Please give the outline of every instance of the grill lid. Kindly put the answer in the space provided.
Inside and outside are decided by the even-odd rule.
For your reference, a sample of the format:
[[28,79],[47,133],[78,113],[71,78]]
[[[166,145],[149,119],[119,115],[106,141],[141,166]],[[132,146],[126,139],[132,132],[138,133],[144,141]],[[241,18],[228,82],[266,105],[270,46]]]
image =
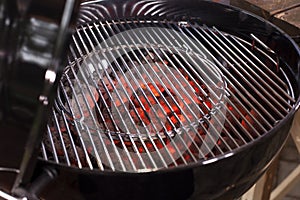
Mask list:
[[295,103],[293,91],[286,74],[274,52],[259,40],[255,35],[251,35],[252,40],[248,41],[220,31],[214,27],[208,27],[186,21],[173,21],[121,20],[119,21],[103,21],[79,27],[73,37],[73,42],[70,47],[69,64],[60,83],[59,95],[48,125],[47,135],[42,145],[42,154],[44,159],[71,166],[86,167],[93,169],[134,172],[144,172],[201,162],[205,164],[216,161],[218,156],[232,155],[232,151],[259,139],[286,116]]

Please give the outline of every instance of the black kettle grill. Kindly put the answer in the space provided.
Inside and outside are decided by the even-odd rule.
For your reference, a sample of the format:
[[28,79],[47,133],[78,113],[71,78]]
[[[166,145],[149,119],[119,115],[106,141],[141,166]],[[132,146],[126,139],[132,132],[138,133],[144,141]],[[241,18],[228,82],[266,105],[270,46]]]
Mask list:
[[0,184],[2,197],[60,199],[146,199],[176,199],[180,200],[205,199],[236,199],[249,189],[267,169],[272,160],[281,149],[288,135],[293,117],[299,106],[299,81],[300,51],[296,44],[282,31],[265,20],[237,8],[206,1],[171,1],[133,0],[91,1],[83,2],[79,8],[78,2],[69,0],[57,2],[15,1],[2,1],[0,14],[1,24],[1,119]]

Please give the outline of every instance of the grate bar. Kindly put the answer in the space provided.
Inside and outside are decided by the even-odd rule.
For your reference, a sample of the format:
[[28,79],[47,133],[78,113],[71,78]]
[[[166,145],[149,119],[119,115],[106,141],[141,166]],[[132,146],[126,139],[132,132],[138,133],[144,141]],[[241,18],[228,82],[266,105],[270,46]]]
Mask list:
[[[209,39],[213,41],[214,44],[211,44],[220,48],[220,50],[224,52],[224,54],[220,53],[225,60],[229,63],[231,69],[233,69],[239,76],[242,80],[246,82],[246,83],[251,89],[256,90],[255,86],[251,84],[249,80],[242,74],[241,73],[236,67],[235,69],[235,65],[240,66],[240,64],[226,52],[216,40],[205,31],[201,30]],[[273,110],[277,114],[281,117],[283,117],[283,113],[282,115],[272,104],[270,104],[263,94],[257,93],[261,99],[269,105]],[[253,96],[252,94],[253,101],[255,99],[255,103],[256,103],[266,112],[264,113],[269,113],[260,103],[260,102],[256,100]],[[233,64],[225,57],[225,55],[229,58],[235,63]],[[241,66],[240,68],[242,68]],[[269,115],[271,115],[270,113]],[[219,50],[218,51],[219,53]]]
[[[272,105],[273,109],[274,110],[278,110],[274,107],[276,106],[277,106],[281,109],[284,114],[288,114],[287,108],[291,109],[292,107],[291,105],[287,103],[285,99],[283,99],[282,95],[278,95],[280,94],[274,90],[273,87],[274,87],[281,92],[285,93],[285,96],[289,96],[286,92],[281,89],[274,81],[271,81],[268,85],[265,80],[256,73],[251,67],[253,67],[257,68],[255,64],[254,64],[250,67],[245,61],[232,50],[232,48],[236,49],[238,53],[245,57],[245,56],[242,52],[238,50],[238,48],[229,41],[224,35],[219,32],[221,31],[217,31],[218,35],[213,33],[210,29],[209,32],[213,34],[216,39],[217,38],[219,44],[221,44],[226,47],[227,51],[224,48],[224,52],[230,52],[237,58],[235,59],[231,56],[230,57],[235,60],[235,61],[234,61],[241,71],[245,73],[250,80],[254,83],[253,88],[256,88],[257,91],[258,87],[262,92],[262,96],[267,97],[272,101],[269,105]],[[250,59],[246,57],[247,63],[248,61],[251,65],[251,61]],[[226,41],[230,44],[230,48],[229,46],[225,44],[224,40]],[[277,100],[279,100],[287,107],[282,107],[284,106]],[[265,74],[261,71],[260,75],[264,75]],[[246,68],[242,68],[242,64],[243,64]],[[223,39],[220,39],[219,34]],[[274,102],[275,106],[273,106],[272,102],[273,104]],[[239,60],[241,64],[238,62]],[[277,99],[274,98],[276,97]]]
[[48,160],[49,159],[47,153],[46,148],[44,142],[42,142],[41,145],[41,149],[42,157],[44,160]]
[[47,138],[49,139],[51,147],[51,151],[53,152],[54,161],[57,163],[59,163],[59,160],[57,154],[56,149],[54,145],[53,138],[51,134],[51,131],[49,126],[47,126],[47,132],[48,136]]
[[[252,100],[251,101],[255,102],[255,106],[256,104],[273,122],[276,122],[276,119],[265,109],[263,105],[260,104],[252,94],[247,91],[241,83],[234,77],[233,77],[231,73],[227,71],[227,70],[221,63],[222,67],[227,74],[230,79],[234,80],[234,84],[235,88],[237,92],[241,90],[237,90],[237,85],[243,92],[243,93],[247,95],[247,96],[246,98],[241,92],[238,94],[244,98],[242,99],[246,102],[249,102],[248,105],[257,111],[258,114],[259,112],[252,106],[254,105],[247,100],[247,97],[248,97]],[[229,62],[227,58],[218,50],[217,50],[215,46],[209,42],[207,38],[202,35],[199,31],[199,30],[194,27],[192,27],[202,39],[204,39],[210,46],[212,48],[217,52],[220,57],[222,57],[231,68],[233,67],[233,64]],[[228,80],[227,80],[228,82],[230,81]],[[267,120],[264,121],[267,122]],[[272,127],[272,125],[269,126]],[[261,117],[263,118],[262,115]]]
[[[257,78],[258,76],[260,80],[263,80],[265,86],[271,89],[273,89],[267,83],[264,79],[268,81],[274,88],[291,101],[294,102],[294,100],[286,91],[288,87],[278,76],[274,74],[274,72],[269,69],[263,62],[243,45],[235,38],[231,36],[230,38],[238,45],[235,45],[227,38],[222,33],[222,38],[231,43],[231,46],[235,48],[253,67],[261,74],[261,78],[260,76],[256,74]],[[276,81],[272,80],[270,76],[269,76],[265,73],[248,57],[240,50],[239,50],[237,46],[242,47],[242,49],[248,53],[254,59],[260,64],[262,68],[266,70]],[[283,101],[281,102],[287,102],[281,98],[283,96],[279,96],[279,93],[275,92],[275,90],[272,90],[273,94],[275,95]],[[269,57],[269,58],[275,65],[279,64]],[[286,104],[287,106],[291,108],[291,104]],[[285,89],[284,91],[280,85],[281,84],[286,90]],[[216,31],[221,32],[219,31],[215,28]]]
[[[59,129],[61,128],[56,128],[58,129],[54,132],[57,132],[59,138],[63,153],[65,157],[67,165],[70,165],[70,162],[67,149],[66,148],[62,134],[61,130]],[[52,108],[52,112],[53,116],[55,116],[53,119],[54,119],[54,124],[55,122],[56,127],[60,127],[59,123],[57,118],[55,114],[55,112]]]
[[63,122],[66,126],[65,125],[67,136],[68,134],[68,139],[70,140],[70,144],[73,151],[75,155],[77,162],[77,164],[81,169],[82,165],[79,158],[74,142],[72,136],[70,135],[70,131],[67,121],[66,117],[63,111],[61,111],[61,115]]

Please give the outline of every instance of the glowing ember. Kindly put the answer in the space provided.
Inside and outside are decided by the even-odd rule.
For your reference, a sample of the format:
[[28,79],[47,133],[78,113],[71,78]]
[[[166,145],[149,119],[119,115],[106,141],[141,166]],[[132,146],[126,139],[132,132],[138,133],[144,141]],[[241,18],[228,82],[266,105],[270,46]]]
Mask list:
[[[131,126],[144,127],[148,127],[145,129],[140,129],[144,132],[141,134],[148,134],[146,132],[153,134],[164,133],[175,130],[190,123],[197,121],[202,117],[210,112],[212,108],[212,103],[210,98],[209,100],[209,92],[205,85],[193,77],[192,74],[184,69],[179,68],[175,71],[176,79],[180,78],[185,80],[175,83],[169,83],[163,82],[164,86],[158,81],[154,83],[152,82],[139,82],[139,85],[135,85],[134,81],[130,82],[121,76],[118,81],[115,77],[105,77],[103,82],[100,86],[100,91],[103,91],[102,95],[105,102],[99,103],[103,116],[97,118],[102,128],[109,127],[111,132],[117,132],[126,133],[129,129],[131,134],[135,131],[124,125],[120,126],[125,120],[129,124],[135,123]],[[153,66],[154,73],[158,73],[165,65],[168,61],[164,61],[165,64],[161,63]],[[113,107],[115,108],[117,115],[112,119],[109,113],[113,111],[107,109],[107,107]],[[187,92],[181,92],[183,88],[189,88],[191,94],[187,94]],[[121,88],[118,95],[113,93],[119,87]],[[141,75],[146,80],[150,78],[143,74]],[[121,86],[116,86],[118,82],[122,82]],[[112,94],[107,94],[107,90],[111,93]],[[172,78],[170,82],[175,82]],[[164,82],[165,77],[161,78]],[[131,91],[133,87],[135,91]]]

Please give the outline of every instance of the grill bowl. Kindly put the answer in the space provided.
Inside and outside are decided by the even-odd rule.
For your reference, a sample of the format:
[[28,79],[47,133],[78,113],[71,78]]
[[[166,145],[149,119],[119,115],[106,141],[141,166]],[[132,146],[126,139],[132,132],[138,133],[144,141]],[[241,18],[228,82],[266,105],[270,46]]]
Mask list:
[[[254,41],[251,34],[260,39],[255,42],[261,41],[273,50],[279,58],[282,67],[288,80],[288,84],[295,99],[292,107],[285,116],[268,131],[245,145],[209,159],[203,159],[186,165],[151,171],[127,172],[103,170],[80,169],[44,159],[40,159],[39,166],[52,165],[60,171],[60,175],[53,185],[44,191],[44,195],[54,199],[62,192],[71,192],[79,199],[92,199],[97,197],[107,199],[209,199],[233,199],[238,197],[251,187],[267,168],[273,159],[282,147],[287,137],[299,100],[299,83],[298,79],[299,73],[299,49],[291,39],[283,32],[271,24],[262,19],[244,11],[231,7],[204,1],[199,2],[191,1],[186,1],[184,5],[176,1],[142,1],[138,2],[132,1],[103,1],[99,3],[84,3],[82,9],[82,16],[78,23],[84,24],[104,20],[140,19],[145,20],[170,20],[178,22],[184,21],[195,22],[211,27],[215,27],[223,32],[234,35],[247,41]],[[97,9],[98,15],[92,12]],[[63,183],[65,189],[60,189]]]

